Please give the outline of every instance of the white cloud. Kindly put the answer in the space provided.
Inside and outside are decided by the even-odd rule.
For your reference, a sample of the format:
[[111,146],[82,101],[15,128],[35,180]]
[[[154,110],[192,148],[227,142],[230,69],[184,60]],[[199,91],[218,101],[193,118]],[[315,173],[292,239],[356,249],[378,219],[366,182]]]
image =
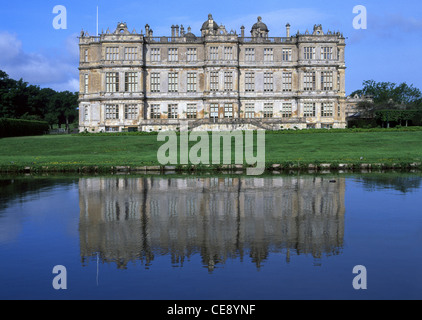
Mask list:
[[67,90],[72,91],[77,91],[79,86],[75,86],[75,82],[78,77],[78,62],[79,56],[77,42],[75,43],[76,35],[67,38],[62,48],[53,48],[50,53],[30,52],[25,52],[22,48],[22,42],[18,39],[17,35],[6,32],[0,32],[0,52],[3,52],[0,56],[0,69],[6,72],[13,79],[22,79],[30,84],[38,85],[41,87],[50,87],[53,89],[61,91]]

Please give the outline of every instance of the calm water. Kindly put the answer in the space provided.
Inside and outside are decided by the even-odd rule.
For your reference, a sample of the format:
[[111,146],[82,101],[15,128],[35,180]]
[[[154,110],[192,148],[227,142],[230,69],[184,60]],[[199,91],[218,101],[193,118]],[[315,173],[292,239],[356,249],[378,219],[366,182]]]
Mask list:
[[[0,178],[0,299],[7,299],[253,299],[422,299],[422,179],[420,175],[395,173],[334,176],[208,177],[180,177],[172,176],[138,177],[125,176],[84,178],[32,177]],[[355,265],[364,265],[367,271],[367,290],[355,290],[352,285]],[[55,290],[52,285],[55,265],[63,265],[67,271],[67,290]]]

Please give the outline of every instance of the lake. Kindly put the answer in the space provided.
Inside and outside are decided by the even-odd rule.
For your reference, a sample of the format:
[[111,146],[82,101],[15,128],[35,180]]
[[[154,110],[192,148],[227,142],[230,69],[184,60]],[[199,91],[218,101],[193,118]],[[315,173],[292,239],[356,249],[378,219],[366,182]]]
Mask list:
[[[0,299],[59,299],[228,300],[335,299],[422,299],[422,293],[422,175],[418,173],[391,173],[332,174],[318,175],[214,176],[167,175],[147,176],[120,175],[91,177],[57,176],[0,176]],[[67,289],[57,290],[53,285],[60,275]],[[55,266],[63,266],[65,271],[52,273]],[[362,266],[359,272],[353,269],[357,266]],[[367,286],[355,288],[356,283]]]

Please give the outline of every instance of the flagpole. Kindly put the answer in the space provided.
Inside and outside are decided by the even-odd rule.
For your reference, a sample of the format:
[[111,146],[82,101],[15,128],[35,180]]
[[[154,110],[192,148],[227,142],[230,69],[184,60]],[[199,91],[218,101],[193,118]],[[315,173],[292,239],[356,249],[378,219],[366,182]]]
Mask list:
[[96,29],[97,38],[99,34],[98,33],[98,5],[97,7],[97,18],[96,25],[97,31]]

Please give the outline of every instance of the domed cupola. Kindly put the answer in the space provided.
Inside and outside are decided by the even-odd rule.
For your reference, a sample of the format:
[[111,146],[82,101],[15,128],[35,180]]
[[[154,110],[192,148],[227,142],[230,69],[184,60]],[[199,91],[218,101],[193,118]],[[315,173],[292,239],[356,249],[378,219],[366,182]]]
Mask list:
[[217,31],[219,26],[218,25],[213,19],[212,15],[210,13],[208,16],[208,20],[204,22],[201,28],[201,34],[202,36],[210,34],[212,35],[216,34]]
[[191,27],[189,26],[187,30],[189,31],[184,35],[187,41],[195,41],[196,37],[191,31]]
[[252,26],[251,32],[251,36],[255,38],[256,37],[268,38],[268,33],[269,31],[266,24],[262,22],[262,18],[260,16],[257,18],[257,22]]

